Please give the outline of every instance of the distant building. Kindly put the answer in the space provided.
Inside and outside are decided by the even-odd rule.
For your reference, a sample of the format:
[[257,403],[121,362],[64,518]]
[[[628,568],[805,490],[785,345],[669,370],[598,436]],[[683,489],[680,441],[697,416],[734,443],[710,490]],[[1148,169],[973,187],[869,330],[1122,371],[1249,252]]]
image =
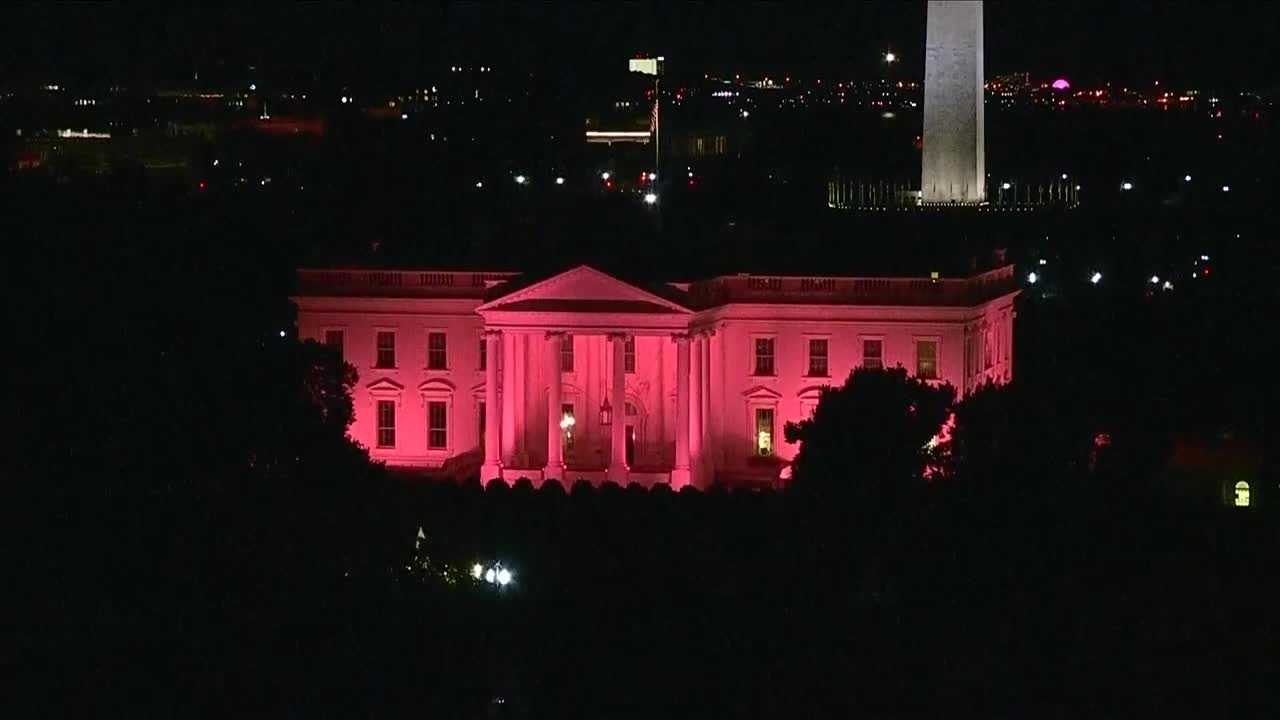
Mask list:
[[1011,265],[965,278],[920,278],[730,275],[693,282],[638,286],[584,265],[546,278],[496,273],[348,269],[299,271],[299,335],[335,346],[359,374],[351,436],[389,465],[439,468],[472,457],[483,479],[586,480],[705,486],[714,480],[773,481],[798,448],[782,439],[783,424],[809,416],[824,386],[841,384],[853,368],[905,366],[914,375],[968,392],[984,381],[1004,382],[1012,378],[1013,302],[1018,290]]

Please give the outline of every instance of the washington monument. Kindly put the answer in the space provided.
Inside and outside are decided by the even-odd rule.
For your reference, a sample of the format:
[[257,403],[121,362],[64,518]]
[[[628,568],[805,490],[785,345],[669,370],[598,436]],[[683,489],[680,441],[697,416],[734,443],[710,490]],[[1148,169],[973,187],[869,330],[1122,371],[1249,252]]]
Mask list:
[[927,7],[927,20],[923,116],[922,201],[926,203],[977,204],[986,200],[986,181],[984,147],[983,9],[981,0],[929,0]]

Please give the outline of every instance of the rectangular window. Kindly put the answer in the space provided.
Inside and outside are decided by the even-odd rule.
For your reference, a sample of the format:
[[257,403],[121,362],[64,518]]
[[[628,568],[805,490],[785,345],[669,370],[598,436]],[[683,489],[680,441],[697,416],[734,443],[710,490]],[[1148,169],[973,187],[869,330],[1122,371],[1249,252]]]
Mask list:
[[808,376],[825,377],[829,375],[828,356],[828,339],[810,339],[809,343]]
[[574,405],[570,403],[562,404],[562,416],[561,423],[563,430],[563,448],[566,455],[574,449],[576,422],[574,410]]
[[936,379],[938,375],[938,344],[936,340],[916,340],[916,376],[922,379]]
[[487,370],[487,338],[482,334],[479,340],[478,363],[478,370]]
[[448,447],[447,422],[447,404],[442,401],[430,401],[428,405],[428,449],[444,449]]
[[441,332],[429,332],[428,337],[427,360],[427,368],[431,370],[443,370],[447,369],[447,337],[445,333]]
[[774,410],[770,408],[756,408],[755,413],[756,435],[755,448],[758,456],[769,456],[773,454],[774,431]]
[[883,341],[880,339],[863,339],[863,348],[862,367],[870,369],[883,369]]
[[377,447],[382,448],[394,448],[396,443],[396,429],[395,424],[396,420],[395,405],[394,401],[377,401]]
[[560,352],[561,372],[574,372],[574,365],[575,361],[574,352],[574,339],[572,335],[565,334],[561,339]]
[[486,403],[481,400],[478,404],[478,408],[477,412],[479,425],[477,437],[480,439],[478,445],[483,452],[486,442]]
[[775,375],[774,356],[774,338],[755,338],[755,354],[754,375]]
[[375,368],[388,369],[396,368],[396,350],[395,346],[396,334],[394,331],[378,331],[376,337],[376,359]]
[[636,349],[634,336],[629,336],[624,341],[624,373],[633,375],[636,371]]
[[344,334],[343,330],[326,330],[324,334],[324,344],[328,347],[334,349],[340,359],[344,359]]

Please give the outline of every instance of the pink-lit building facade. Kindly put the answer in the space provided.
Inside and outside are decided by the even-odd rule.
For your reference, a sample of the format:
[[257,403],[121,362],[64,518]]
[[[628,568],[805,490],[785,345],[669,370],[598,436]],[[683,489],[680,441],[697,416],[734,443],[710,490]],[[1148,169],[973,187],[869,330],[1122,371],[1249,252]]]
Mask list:
[[638,286],[584,265],[546,278],[507,273],[349,269],[299,270],[298,335],[336,346],[358,372],[351,436],[389,466],[452,469],[489,479],[669,483],[675,488],[773,479],[798,450],[783,438],[783,424],[808,416],[825,385],[839,385],[858,366],[906,367],[910,373],[969,392],[983,382],[1011,380],[1015,283],[1012,265],[961,278],[881,278],[733,275],[686,283]]

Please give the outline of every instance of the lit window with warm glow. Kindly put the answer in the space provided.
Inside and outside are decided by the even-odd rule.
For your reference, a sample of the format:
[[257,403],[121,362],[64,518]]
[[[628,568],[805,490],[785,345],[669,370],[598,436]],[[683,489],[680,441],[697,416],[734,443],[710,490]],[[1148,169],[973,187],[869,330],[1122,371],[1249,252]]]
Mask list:
[[377,447],[382,448],[394,448],[396,443],[396,414],[394,401],[380,400],[377,404]]
[[396,352],[395,345],[396,335],[394,331],[378,331],[376,337],[376,349],[375,368],[384,369],[391,369],[396,367]]
[[572,403],[564,403],[562,406],[562,416],[560,425],[563,431],[563,449],[566,456],[573,451],[575,444],[575,436],[576,420],[574,406]]
[[916,343],[916,376],[922,379],[938,379],[938,342],[934,340],[918,339]]
[[756,408],[755,413],[755,437],[755,451],[758,456],[769,456],[773,454],[774,448],[773,444],[774,430],[774,412],[772,408]]
[[1233,502],[1235,507],[1249,507],[1251,503],[1250,484],[1245,481],[1240,481],[1234,484],[1234,493]]

